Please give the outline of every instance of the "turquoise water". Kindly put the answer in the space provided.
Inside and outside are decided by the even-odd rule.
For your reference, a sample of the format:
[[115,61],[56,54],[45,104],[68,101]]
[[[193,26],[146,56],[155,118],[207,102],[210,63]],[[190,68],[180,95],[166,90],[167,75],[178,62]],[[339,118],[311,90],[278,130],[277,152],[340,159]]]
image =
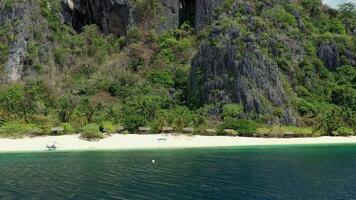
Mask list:
[[[207,200],[211,199],[260,200],[269,199],[273,200],[282,199],[320,200],[329,199],[356,199],[356,146],[344,145],[342,146],[318,146],[239,148],[206,149],[164,150],[151,150],[104,152],[64,152],[13,154],[0,154],[0,199],[152,199],[156,200],[167,199],[198,199]],[[156,161],[153,165],[152,160]]]

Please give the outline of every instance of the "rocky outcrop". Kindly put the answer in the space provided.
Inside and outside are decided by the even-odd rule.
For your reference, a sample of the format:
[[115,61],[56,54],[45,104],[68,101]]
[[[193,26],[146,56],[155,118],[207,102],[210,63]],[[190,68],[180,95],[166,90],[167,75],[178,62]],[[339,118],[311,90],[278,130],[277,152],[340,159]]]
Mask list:
[[239,48],[239,44],[233,42],[237,38],[241,37],[237,28],[224,32],[217,30],[213,31],[209,36],[208,41],[216,41],[213,43],[209,43],[201,47],[197,55],[193,58],[190,82],[192,100],[198,105],[209,104],[222,104],[231,102],[240,103],[244,106],[245,113],[254,113],[258,116],[271,114],[275,108],[282,108],[283,112],[278,120],[281,123],[288,124],[292,124],[296,123],[292,107],[284,88],[281,78],[281,74],[277,65],[264,53],[259,48],[251,38],[240,38],[247,43],[247,47],[240,56],[238,54]]
[[[112,33],[118,35],[125,35],[129,26],[144,25],[145,28],[148,25],[143,20],[148,20],[149,23],[152,23],[152,19],[143,19],[139,18],[135,8],[137,1],[121,0],[62,0],[63,10],[63,16],[66,22],[72,24],[75,29],[80,32],[85,25],[96,24],[101,28],[104,34]],[[177,28],[181,22],[180,20],[187,20],[192,14],[192,19],[188,19],[194,21],[195,30],[199,31],[209,23],[213,17],[215,11],[225,0],[195,0],[194,2],[190,1],[176,0],[160,0],[160,13],[162,20],[155,20],[159,21],[156,27],[159,32],[166,30]],[[143,15],[143,11],[139,10],[139,15]],[[150,12],[150,9],[145,11]],[[185,19],[179,19],[183,17]]]
[[178,28],[177,27],[179,26],[179,0],[161,0],[162,5],[162,9],[164,17],[163,22],[159,24],[158,28],[160,32],[161,31]]
[[64,21],[65,22],[69,23],[67,24],[72,24],[73,16],[75,7],[74,0],[61,0],[62,11],[61,15],[62,14]]
[[128,27],[129,21],[129,6],[127,0],[76,0],[63,0],[62,4],[64,8],[64,15],[65,19],[70,22],[77,31],[82,31],[83,26],[92,24],[96,24],[100,27],[104,34],[112,33],[118,35],[125,35]]
[[319,58],[320,59],[324,62],[325,66],[330,70],[336,70],[339,66],[340,68],[341,64],[339,56],[339,51],[336,45],[334,44],[323,43],[320,47],[317,54]]
[[346,60],[341,63],[344,65],[350,65],[356,67],[356,53],[350,50],[346,49],[345,51],[344,49],[343,55]]
[[324,64],[329,70],[334,71],[341,66],[346,65],[356,66],[356,57],[355,53],[345,48],[339,48],[337,44],[338,43],[322,43],[319,48],[317,54],[319,59],[323,61]]
[[31,28],[37,26],[43,22],[41,17],[32,17],[34,16],[38,16],[39,10],[40,10],[39,5],[31,1],[27,1],[23,2],[14,2],[11,7],[2,9],[0,9],[0,25],[11,24],[12,29],[11,31],[15,34],[13,38],[16,40],[11,41],[10,50],[7,61],[5,65],[5,75],[1,78],[3,82],[15,82],[21,79],[24,72],[24,65],[26,61],[27,49],[28,41],[32,38],[33,34]]
[[24,61],[26,57],[27,51],[27,43],[25,39],[25,36],[20,36],[20,37],[13,45],[10,51],[10,52],[7,63],[5,67],[6,74],[4,80],[6,82],[15,82],[21,79],[23,72]]
[[198,31],[205,27],[212,19],[214,15],[215,10],[225,1],[223,0],[196,0],[195,23],[194,21],[195,26],[195,30]]
[[[134,26],[142,24],[142,20],[148,20],[149,23],[152,23],[153,19],[142,19],[137,15],[144,16],[144,12],[149,10],[138,11],[139,13],[135,10],[135,6],[134,1],[122,0],[62,0],[63,10],[63,15],[66,22],[71,24],[78,32],[82,31],[83,26],[92,24],[96,24],[100,27],[104,34],[110,34],[110,33],[121,36],[126,34],[129,26]],[[156,28],[160,31],[177,28],[179,24],[179,0],[161,0],[160,13],[163,21],[159,21]]]

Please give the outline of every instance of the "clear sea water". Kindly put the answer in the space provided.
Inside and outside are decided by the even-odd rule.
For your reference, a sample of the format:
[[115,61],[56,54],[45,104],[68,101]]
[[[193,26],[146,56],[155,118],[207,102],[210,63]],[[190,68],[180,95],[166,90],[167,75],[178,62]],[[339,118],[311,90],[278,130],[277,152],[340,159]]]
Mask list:
[[[165,150],[111,151],[101,152],[63,152],[39,153],[0,154],[0,199],[119,199],[151,199],[155,200],[168,199],[197,199],[206,200],[213,199],[256,200],[279,200],[308,199],[313,200],[356,199],[356,146],[350,145],[335,145],[331,146],[303,146],[228,148]],[[151,160],[155,160],[154,165]]]

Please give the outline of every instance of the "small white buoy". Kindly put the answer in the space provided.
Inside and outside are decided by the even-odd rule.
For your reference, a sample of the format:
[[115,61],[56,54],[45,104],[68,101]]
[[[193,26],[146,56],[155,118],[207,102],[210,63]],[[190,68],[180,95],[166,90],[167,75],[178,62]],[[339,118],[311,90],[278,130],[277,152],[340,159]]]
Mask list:
[[152,163],[155,163],[155,160],[152,160]]

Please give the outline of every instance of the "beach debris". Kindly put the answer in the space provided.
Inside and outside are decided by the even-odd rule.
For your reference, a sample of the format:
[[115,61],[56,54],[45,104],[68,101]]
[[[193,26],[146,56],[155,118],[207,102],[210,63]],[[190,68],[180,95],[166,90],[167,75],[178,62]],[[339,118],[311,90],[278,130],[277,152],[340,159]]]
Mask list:
[[158,138],[158,140],[157,138],[158,142],[163,141],[167,141],[167,138]]
[[183,133],[193,133],[194,132],[194,128],[186,127],[187,128],[183,128]]

